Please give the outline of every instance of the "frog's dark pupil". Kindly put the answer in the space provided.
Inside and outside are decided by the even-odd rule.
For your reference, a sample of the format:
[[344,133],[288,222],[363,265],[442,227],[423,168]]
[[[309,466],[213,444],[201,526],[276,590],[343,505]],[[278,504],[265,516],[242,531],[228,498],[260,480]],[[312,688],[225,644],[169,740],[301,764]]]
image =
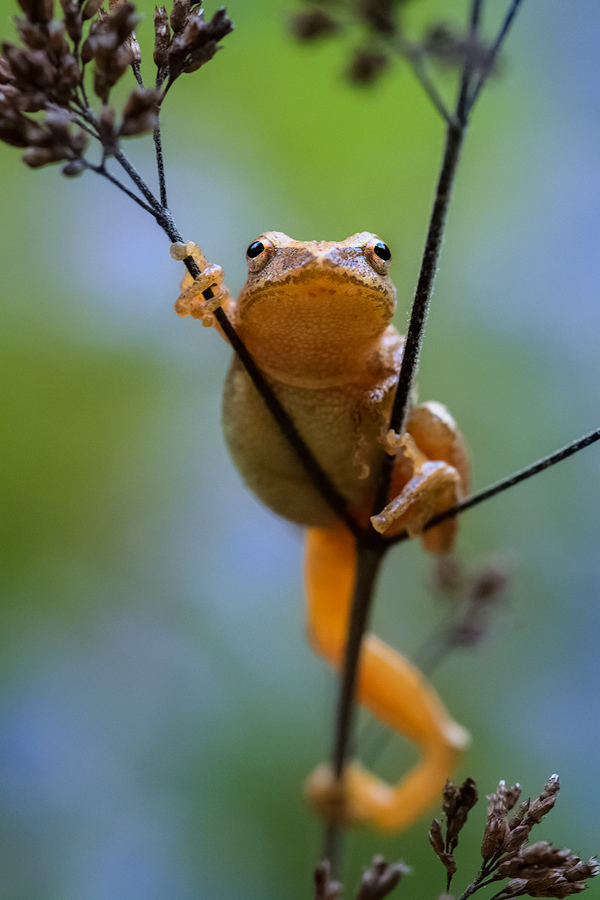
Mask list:
[[377,242],[373,247],[373,251],[381,260],[385,261],[389,261],[391,258],[391,252],[389,248],[386,244],[382,242]]
[[247,252],[247,256],[252,259],[255,258],[263,252],[265,248],[263,243],[259,241],[254,241],[248,248]]

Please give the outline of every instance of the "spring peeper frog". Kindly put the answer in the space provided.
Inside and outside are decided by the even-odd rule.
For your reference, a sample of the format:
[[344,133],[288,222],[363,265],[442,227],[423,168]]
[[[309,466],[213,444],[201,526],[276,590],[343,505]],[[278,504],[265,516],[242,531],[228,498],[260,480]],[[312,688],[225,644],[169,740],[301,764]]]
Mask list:
[[[208,265],[196,244],[174,244],[171,253],[177,259],[193,256],[202,272],[195,280],[186,274],[175,310],[215,325],[214,309],[221,305],[311,450],[361,525],[368,526],[382,457],[387,452],[395,455],[392,501],[370,521],[376,530],[391,535],[405,528],[411,536],[421,536],[426,549],[439,554],[451,550],[457,522],[453,519],[423,533],[423,527],[432,515],[455,504],[468,491],[469,471],[464,442],[446,408],[435,402],[412,406],[404,435],[388,435],[388,424],[405,342],[391,323],[397,294],[388,274],[391,251],[376,235],[363,231],[340,242],[296,241],[279,232],[267,232],[251,244],[247,250],[248,278],[235,304],[222,283],[222,269]],[[338,670],[342,665],[356,565],[355,539],[310,480],[237,357],[233,358],[226,381],[223,406],[223,428],[229,451],[247,486],[275,513],[307,527],[306,572],[309,641]],[[396,787],[382,782],[356,762],[346,768],[341,785],[327,766],[320,766],[307,781],[306,794],[324,818],[394,831],[407,827],[434,802],[469,739],[467,733],[449,717],[437,695],[415,666],[372,634],[363,644],[358,689],[359,698],[378,718],[419,745],[421,759]]]

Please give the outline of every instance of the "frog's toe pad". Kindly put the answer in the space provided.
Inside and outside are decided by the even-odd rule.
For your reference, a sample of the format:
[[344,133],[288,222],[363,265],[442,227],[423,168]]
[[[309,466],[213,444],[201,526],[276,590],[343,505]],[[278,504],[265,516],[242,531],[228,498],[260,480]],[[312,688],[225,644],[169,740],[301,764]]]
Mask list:
[[347,766],[341,779],[336,777],[331,766],[327,764],[319,765],[307,779],[304,786],[304,795],[317,814],[326,821],[344,826],[350,826],[360,824],[371,824],[376,806],[389,804],[393,793],[391,788],[372,775],[357,762]]

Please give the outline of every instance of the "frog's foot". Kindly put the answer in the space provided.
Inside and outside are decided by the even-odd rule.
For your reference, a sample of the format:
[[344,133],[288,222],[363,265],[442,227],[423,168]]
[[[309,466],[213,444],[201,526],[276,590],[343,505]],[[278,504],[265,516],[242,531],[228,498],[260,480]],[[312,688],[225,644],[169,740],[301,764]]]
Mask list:
[[341,778],[336,778],[330,764],[319,765],[307,779],[304,786],[304,795],[316,813],[327,822],[345,827],[360,825],[376,825],[375,809],[389,807],[393,802],[393,788],[378,779],[357,762],[347,765]]
[[223,284],[223,269],[219,266],[208,263],[198,245],[193,242],[178,242],[171,245],[170,252],[172,257],[177,260],[183,260],[190,257],[195,261],[201,272],[193,279],[188,272],[181,283],[182,292],[175,304],[175,311],[182,317],[189,315],[202,321],[203,325],[209,326],[214,324],[214,311],[230,298],[227,289]]
[[456,469],[444,462],[427,460],[417,467],[413,476],[396,497],[377,515],[371,517],[371,523],[377,532],[394,534],[404,528],[412,538],[421,535],[426,524],[434,515],[454,505],[458,500],[460,489],[460,477]]

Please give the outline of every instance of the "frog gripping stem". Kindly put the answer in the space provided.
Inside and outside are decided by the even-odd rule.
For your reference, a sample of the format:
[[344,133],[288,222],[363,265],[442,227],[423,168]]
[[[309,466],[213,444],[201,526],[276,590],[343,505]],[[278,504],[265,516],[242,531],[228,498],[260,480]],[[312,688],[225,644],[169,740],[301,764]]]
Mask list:
[[[336,779],[330,766],[319,766],[306,782],[305,794],[318,813],[327,820],[342,825],[364,824],[386,832],[400,831],[408,827],[434,803],[470,741],[468,733],[451,719],[438,696],[419,671],[406,658],[372,634],[365,637],[361,653],[357,693],[358,701],[390,728],[402,734],[419,747],[420,759],[410,772],[394,786],[386,784],[355,762],[347,766],[341,779]],[[341,526],[335,529],[309,528],[307,534],[306,559],[306,576],[309,640],[314,650],[339,671],[343,663],[348,620],[356,568],[356,542],[348,530]]]

